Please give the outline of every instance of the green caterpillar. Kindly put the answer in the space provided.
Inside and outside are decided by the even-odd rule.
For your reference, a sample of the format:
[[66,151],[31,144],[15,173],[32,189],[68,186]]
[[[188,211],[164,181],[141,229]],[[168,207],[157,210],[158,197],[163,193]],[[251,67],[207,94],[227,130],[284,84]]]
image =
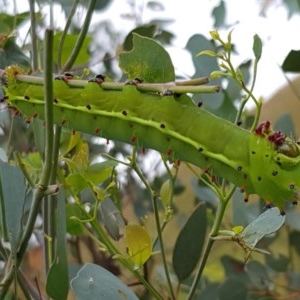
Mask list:
[[[182,160],[203,168],[209,168],[214,175],[222,176],[241,188],[248,194],[258,194],[266,201],[279,207],[283,213],[284,201],[291,200],[294,204],[297,200],[296,193],[300,186],[300,150],[297,144],[280,132],[273,131],[269,122],[265,122],[258,126],[254,132],[248,131],[230,122],[215,116],[194,104],[191,98],[184,94],[165,93],[161,94],[139,91],[136,85],[124,85],[122,90],[104,90],[101,86],[103,78],[95,80],[81,82],[81,87],[74,87],[65,80],[54,80],[54,123],[71,129],[84,132],[108,139],[116,140],[146,148],[150,148],[166,154],[172,159]],[[7,83],[5,100],[10,108],[15,109],[30,118],[35,117],[44,119],[43,85],[34,84],[18,81],[14,75],[21,71],[11,67],[6,70]]]

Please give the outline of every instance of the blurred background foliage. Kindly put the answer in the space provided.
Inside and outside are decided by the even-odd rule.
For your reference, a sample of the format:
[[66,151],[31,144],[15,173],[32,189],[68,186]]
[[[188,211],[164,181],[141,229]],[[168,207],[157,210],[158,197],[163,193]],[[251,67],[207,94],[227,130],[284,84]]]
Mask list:
[[[297,207],[286,207],[287,214],[286,225],[279,231],[262,239],[258,246],[269,251],[271,255],[252,254],[248,264],[244,264],[245,253],[238,243],[221,241],[214,247],[205,269],[196,299],[300,299],[300,213]],[[161,17],[144,22],[143,17],[145,11],[164,12],[164,1],[127,1],[127,11],[118,11],[119,17],[133,26],[127,32],[116,30],[113,18],[103,18],[104,12],[107,17],[114,1],[106,0],[98,0],[95,10],[95,15],[83,48],[72,70],[76,75],[81,75],[85,69],[89,69],[92,74],[105,74],[115,80],[125,80],[118,67],[118,54],[123,50],[130,50],[132,46],[132,33],[155,39],[168,49],[178,33],[170,31],[168,24],[177,21]],[[174,201],[172,207],[172,218],[164,230],[165,248],[168,255],[169,264],[173,264],[172,276],[179,278],[182,287],[177,299],[184,299],[192,282],[193,271],[199,259],[206,234],[213,221],[218,199],[207,187],[202,185],[184,166],[179,171],[174,188]],[[149,194],[130,168],[121,167],[116,169],[119,186],[114,188],[111,199],[105,200],[99,207],[99,222],[103,223],[112,238],[119,239],[121,235],[120,230],[126,221],[144,224],[153,237],[155,219],[154,218]],[[19,2],[0,0],[0,69],[13,64],[17,64],[37,75],[41,70],[32,70],[31,58],[30,15],[29,11],[19,12]],[[115,260],[106,253],[99,251],[97,244],[70,216],[80,216],[74,205],[69,204],[67,210],[68,254],[70,279],[74,277],[82,264],[89,262],[97,264],[121,278],[123,282],[133,287],[140,299],[152,298]],[[3,104],[0,113],[0,140],[1,148],[17,151],[28,154],[26,164],[38,175],[41,167],[39,159],[34,154],[42,137],[19,118],[13,119]],[[296,120],[299,115],[299,80],[295,79],[285,88],[285,92],[279,96],[274,95],[263,110],[262,117],[275,121],[275,127],[298,138],[300,125]],[[52,25],[57,31],[55,38],[55,50],[58,50],[61,32],[72,9],[74,0],[54,1],[53,20],[49,15],[49,1],[37,0],[35,13],[37,37],[35,41],[39,52],[39,62],[43,57],[42,47],[44,30],[52,19]],[[242,98],[243,94],[239,86],[230,78],[214,80],[213,84],[220,84],[223,88],[219,94],[193,96],[196,102],[201,101],[206,109],[226,119],[233,120],[237,111],[237,104]],[[218,51],[217,46],[207,33],[195,28],[195,34],[189,37],[185,49],[189,54],[195,71],[192,77],[208,76],[211,72],[219,69],[217,58],[211,57],[195,57],[202,50]],[[236,225],[246,226],[264,211],[264,205],[257,199],[252,199],[247,205],[243,202],[241,193],[235,192],[222,227],[229,230]],[[150,150],[144,155],[139,157],[141,168],[155,190],[160,191],[169,177],[159,155]],[[123,158],[131,154],[131,147],[118,142],[106,142],[84,134],[73,142],[75,146],[83,139],[88,142],[89,160],[100,160],[97,154],[105,152],[112,156]],[[36,241],[32,243],[28,252],[24,269],[29,278],[35,278],[42,287],[44,278],[43,269],[42,232],[37,226]],[[79,33],[82,19],[86,10],[87,1],[79,1],[80,5],[71,21],[62,56],[55,55],[56,72],[69,57]],[[211,5],[211,17],[215,28],[229,32],[236,24],[227,24],[227,1],[220,0],[212,4],[207,1],[195,5],[195,9],[201,9],[201,5]],[[166,280],[161,262],[154,256],[144,265],[144,270],[160,289],[165,293]],[[299,0],[274,1],[266,0],[260,2],[262,15],[273,5],[285,6],[289,18],[299,14]],[[299,73],[300,50],[290,50],[282,66],[282,71]],[[243,73],[246,85],[251,81],[252,57],[243,57],[239,67]],[[69,157],[76,153],[76,147],[70,149],[70,134],[64,131],[62,145]],[[194,250],[191,254],[189,262],[182,267],[181,263],[187,248],[194,246]],[[251,123],[253,112],[246,111],[242,120],[244,128]],[[92,202],[92,195],[83,188],[81,196],[87,204]],[[177,79],[184,79],[188,76],[177,69]],[[292,102],[284,102],[290,94],[294,97]],[[108,164],[109,171],[116,166]],[[244,42],[233,39],[236,44]]]

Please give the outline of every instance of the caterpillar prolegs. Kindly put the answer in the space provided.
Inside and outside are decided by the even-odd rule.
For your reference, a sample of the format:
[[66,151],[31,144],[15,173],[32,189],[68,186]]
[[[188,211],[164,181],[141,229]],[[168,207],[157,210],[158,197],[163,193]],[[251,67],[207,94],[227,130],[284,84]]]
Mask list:
[[[247,194],[258,194],[266,201],[280,207],[281,211],[286,200],[296,201],[296,193],[300,186],[300,146],[282,133],[273,130],[269,122],[263,123],[256,128],[255,132],[248,131],[228,121],[218,117],[197,106],[188,95],[169,92],[161,94],[150,92],[142,92],[138,82],[130,85],[125,85],[120,89],[104,89],[103,78],[90,81],[54,80],[54,123],[75,130],[112,140],[116,140],[146,148],[150,148],[169,155],[170,159],[176,159],[188,162],[203,168],[209,167],[215,174],[223,177],[242,188]],[[18,80],[16,74],[21,72],[12,66],[6,70],[7,84],[5,88],[5,100],[11,109],[15,109],[27,117],[36,117],[44,119],[43,87],[40,81],[37,85],[29,82],[37,82],[38,78],[29,78],[28,82]]]

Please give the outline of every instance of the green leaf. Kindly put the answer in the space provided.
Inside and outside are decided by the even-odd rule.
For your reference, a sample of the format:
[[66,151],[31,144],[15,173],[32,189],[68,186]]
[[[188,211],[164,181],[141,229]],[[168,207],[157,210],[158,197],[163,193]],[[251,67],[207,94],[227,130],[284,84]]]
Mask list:
[[162,185],[160,191],[160,197],[163,204],[166,207],[170,205],[172,194],[173,196],[173,187],[171,179],[167,179]]
[[151,255],[152,251],[152,243],[151,238],[147,230],[143,227],[139,225],[133,224],[128,224],[125,228],[125,237],[126,245],[130,259],[134,264],[136,268],[140,268],[147,261]]
[[133,79],[137,77],[142,78],[146,82],[150,83],[161,82],[169,82],[175,80],[175,76],[174,67],[172,63],[171,59],[169,55],[164,48],[155,41],[151,39],[133,33],[133,50],[126,52],[122,52],[120,55],[119,66],[129,79]]
[[[51,201],[57,201],[56,218],[57,222],[57,226],[56,230],[57,234],[57,237],[55,245],[55,256],[53,264],[52,264],[48,273],[46,287],[47,294],[54,299],[66,299],[69,291],[68,262],[67,263],[66,245],[66,212],[65,199],[64,194],[61,188],[58,196],[52,197]],[[50,216],[53,218],[55,216]]]
[[206,234],[207,223],[206,208],[205,204],[200,203],[189,218],[179,234],[179,235],[176,241],[173,253],[173,264],[174,270],[180,282],[187,278],[193,271],[200,257],[204,243]]
[[71,282],[71,288],[73,289],[75,296],[77,300],[100,299],[138,300],[135,294],[122,282],[115,276],[111,273],[105,269],[97,265],[88,263],[80,270],[75,278]]
[[297,73],[300,72],[300,50],[291,50],[285,59],[282,65],[282,67],[283,71],[288,72],[293,72]]
[[225,255],[221,257],[221,261],[227,278],[234,278],[238,280],[239,282],[243,283],[247,283],[249,280],[249,278],[244,269],[245,263],[241,261],[236,259],[233,256]]
[[294,138],[296,137],[295,130],[294,122],[293,121],[290,114],[288,113],[286,113],[281,115],[274,125],[274,129],[277,130],[279,130],[283,132],[288,136],[292,138]]
[[286,217],[281,215],[279,210],[276,206],[272,208],[267,210],[263,213],[245,228],[243,232],[240,235],[244,240],[247,245],[251,247],[255,247],[258,242],[265,236],[278,231],[282,227],[285,222]]
[[286,8],[288,12],[288,16],[289,20],[294,14],[299,14],[299,1],[297,0],[283,0],[282,2],[283,4]]
[[282,254],[277,255],[279,256],[269,255],[265,256],[266,264],[275,271],[278,272],[287,272],[291,261],[290,257],[286,256]]
[[[6,14],[4,13],[0,13],[0,35],[3,34],[9,34],[15,30],[18,26],[22,25],[24,21],[29,20],[30,16],[30,13],[28,12],[24,12],[19,14],[13,15]],[[42,15],[41,13],[36,13],[35,16],[38,20]]]
[[[218,58],[215,55],[218,51],[216,47],[213,42],[202,35],[196,34],[191,37],[188,41],[186,48],[190,53],[192,58],[195,69],[196,71],[192,78],[206,77],[214,71],[220,70],[218,62]],[[206,109],[217,109],[221,106],[223,99],[222,93],[215,93],[209,94],[194,95],[193,98],[196,101],[205,101],[205,105]],[[216,78],[213,82],[214,85],[221,85],[221,80]],[[199,56],[196,55],[200,53],[212,54],[212,56],[203,55]]]
[[257,261],[250,261],[245,267],[245,271],[248,275],[252,282],[255,287],[256,288],[260,290],[269,290],[273,288],[270,286],[271,282],[266,267],[259,262]]
[[6,224],[3,224],[2,229],[3,232],[3,226],[6,226],[9,239],[10,239],[12,251],[15,252],[17,251],[22,232],[23,232],[22,220],[24,213],[24,209],[26,202],[26,191],[27,189],[24,175],[18,167],[11,166],[8,164],[0,161],[0,173],[1,193],[3,197],[1,200],[4,210],[5,211],[1,211],[2,216],[0,220],[6,220]]
[[104,181],[110,177],[111,177],[113,170],[118,164],[117,162],[110,160],[99,163],[96,163],[89,166],[87,172],[86,176],[87,180],[88,180],[94,183],[94,184],[98,184]]
[[60,152],[61,156],[64,156],[74,149],[78,144],[80,141],[81,137],[81,133],[77,131],[75,132],[70,131],[69,129],[63,128],[62,130],[60,146]]
[[201,52],[197,53],[197,56],[207,55],[213,57],[218,57],[218,53],[215,52],[210,50],[202,50],[204,51],[199,51]]
[[66,178],[66,182],[67,186],[72,187],[76,194],[83,190],[84,189],[88,187],[88,183],[84,174],[74,173],[76,174],[69,174]]
[[160,11],[164,11],[165,7],[164,6],[161,2],[157,1],[148,1],[147,4],[147,8],[152,9],[152,10],[157,12]]
[[[79,235],[83,234],[84,230],[84,228],[81,222],[79,221],[80,220],[83,219],[85,218],[84,213],[83,215],[81,208],[76,204],[70,203],[66,205],[66,220],[67,232],[72,235]],[[79,219],[79,220],[73,219],[75,218],[72,217],[75,217]]]
[[25,69],[30,69],[31,65],[30,63],[30,59],[26,56],[25,56],[23,52],[20,48],[15,42],[13,38],[6,38],[1,42],[1,35],[0,38],[0,68],[4,69],[8,66],[17,64]]
[[101,202],[99,207],[100,209],[101,215],[104,225],[106,229],[110,235],[114,240],[119,240],[122,236],[120,229],[125,227],[125,222],[123,218],[122,214],[118,208],[115,204],[110,198],[106,198],[105,200]]
[[226,280],[220,285],[219,290],[219,295],[218,299],[221,300],[243,299],[247,299],[248,290],[246,284],[235,278],[229,278]]
[[261,58],[262,52],[262,42],[260,38],[256,33],[253,38],[254,39],[253,42],[253,52],[257,61]]
[[123,44],[123,49],[124,51],[128,51],[132,50],[133,46],[133,35],[134,33],[144,37],[153,38],[155,33],[157,29],[157,26],[154,24],[146,24],[148,25],[143,25],[134,29],[127,35]]
[[[98,0],[96,1],[95,10],[102,10],[106,8],[111,2],[111,0]],[[90,2],[86,1],[82,1],[82,3],[83,5],[88,6],[88,3]]]
[[[67,34],[65,38],[63,48],[61,60],[61,64],[65,64],[68,59],[70,56],[73,50],[78,37],[78,35],[74,34]],[[74,65],[82,65],[88,63],[90,56],[88,52],[89,47],[90,43],[91,45],[92,39],[90,36],[86,36],[80,51],[78,57],[77,57]],[[59,32],[55,34],[54,39],[54,60],[57,64],[58,60],[58,51],[61,35],[62,37],[62,32]]]
[[35,117],[32,121],[35,140],[37,151],[39,152],[40,156],[40,157],[44,157],[45,153],[44,154],[45,148],[45,130],[44,121],[40,119],[36,118]]
[[293,248],[294,246],[294,248],[298,255],[300,255],[300,232],[297,230],[293,230],[293,231],[289,233],[289,243]]
[[212,16],[214,17],[214,28],[218,28],[226,26],[225,25],[226,9],[224,1],[220,1],[219,5],[215,7],[214,8],[212,12]]

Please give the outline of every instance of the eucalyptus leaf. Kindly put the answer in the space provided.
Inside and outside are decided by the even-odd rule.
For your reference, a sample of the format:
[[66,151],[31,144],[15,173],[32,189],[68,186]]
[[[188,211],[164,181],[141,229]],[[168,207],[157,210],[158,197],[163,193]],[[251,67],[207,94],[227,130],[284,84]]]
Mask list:
[[133,32],[133,36],[132,40],[133,44],[133,49],[128,52],[122,52],[120,55],[119,66],[128,77],[129,79],[133,79],[137,77],[141,78],[146,82],[152,83],[157,82],[170,82],[175,80],[175,74],[174,67],[172,63],[171,59],[167,51],[160,45],[155,41],[149,38],[141,36]]
[[80,270],[75,278],[71,282],[71,287],[74,293],[77,300],[97,299],[132,300],[138,300],[135,294],[119,279],[111,273],[102,267],[94,264],[88,263]]
[[282,227],[285,222],[286,217],[280,214],[280,210],[276,207],[274,207],[267,210],[263,213],[251,223],[244,229],[240,236],[242,237],[247,245],[251,247],[255,247],[258,242],[265,236],[278,231]]
[[191,274],[199,260],[205,240],[207,224],[206,206],[204,203],[200,203],[191,215],[182,229],[176,241],[173,253],[173,258],[172,258],[174,270],[180,282],[181,282],[185,279]]

